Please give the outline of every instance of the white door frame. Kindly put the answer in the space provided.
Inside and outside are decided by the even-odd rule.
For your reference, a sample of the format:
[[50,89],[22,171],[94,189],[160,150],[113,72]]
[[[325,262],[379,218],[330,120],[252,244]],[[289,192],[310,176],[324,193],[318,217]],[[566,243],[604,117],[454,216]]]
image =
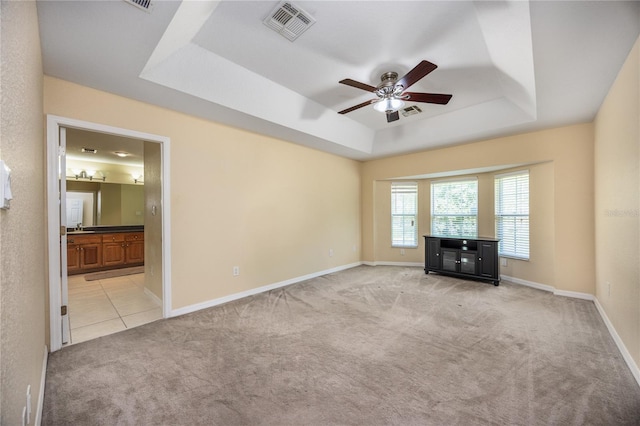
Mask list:
[[85,130],[144,140],[161,144],[161,159],[162,199],[160,205],[162,212],[162,286],[163,318],[171,317],[171,280],[170,185],[169,171],[170,159],[170,138],[152,134],[95,123],[52,115],[47,115],[47,223],[48,249],[50,328],[50,348],[52,352],[62,348],[61,282],[60,225],[60,216],[58,186],[58,149],[60,141],[60,127]]

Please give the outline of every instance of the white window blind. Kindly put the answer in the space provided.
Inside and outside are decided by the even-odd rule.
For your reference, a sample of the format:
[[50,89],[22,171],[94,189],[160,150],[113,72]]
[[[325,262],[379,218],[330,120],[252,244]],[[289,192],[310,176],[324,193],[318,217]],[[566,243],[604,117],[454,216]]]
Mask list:
[[499,246],[499,255],[524,259],[529,259],[529,171],[523,171],[495,176],[495,206],[496,236],[500,239]]
[[477,236],[477,218],[478,190],[477,179],[464,179],[466,180],[443,181],[439,181],[431,183],[431,233],[434,235],[451,236]]
[[391,188],[391,214],[392,220],[391,235],[393,247],[417,247],[417,193],[418,185],[414,182],[393,182]]

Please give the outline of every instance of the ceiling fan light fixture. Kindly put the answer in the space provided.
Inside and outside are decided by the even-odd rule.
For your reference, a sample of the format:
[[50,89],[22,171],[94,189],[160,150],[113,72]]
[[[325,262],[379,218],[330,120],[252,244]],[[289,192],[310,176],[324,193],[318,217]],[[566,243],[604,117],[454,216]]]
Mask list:
[[384,113],[388,111],[395,112],[404,107],[405,103],[401,99],[391,98],[384,98],[374,104],[374,110]]

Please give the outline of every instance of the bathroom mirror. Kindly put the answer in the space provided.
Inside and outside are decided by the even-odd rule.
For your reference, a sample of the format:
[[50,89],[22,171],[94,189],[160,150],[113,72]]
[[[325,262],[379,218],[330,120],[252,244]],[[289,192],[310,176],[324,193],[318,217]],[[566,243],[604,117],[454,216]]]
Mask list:
[[67,226],[74,229],[80,222],[83,227],[92,226],[144,225],[144,220],[143,210],[144,206],[144,185],[124,184],[102,182],[87,182],[67,180]]

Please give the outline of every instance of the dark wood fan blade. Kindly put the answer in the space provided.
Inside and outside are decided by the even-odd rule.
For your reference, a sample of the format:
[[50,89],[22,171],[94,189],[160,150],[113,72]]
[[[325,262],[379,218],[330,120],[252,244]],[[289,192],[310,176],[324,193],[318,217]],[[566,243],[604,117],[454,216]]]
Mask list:
[[444,105],[448,103],[453,96],[449,94],[434,94],[428,93],[410,92],[406,92],[402,94],[410,97],[406,100],[410,102],[422,102],[427,103],[440,104]]
[[391,122],[399,120],[399,112],[397,111],[393,112],[387,112],[387,122]]
[[437,68],[437,65],[429,62],[430,61],[423,60],[415,67],[399,80],[397,81],[396,85],[402,85],[405,90],[431,72]]
[[357,105],[338,112],[340,114],[345,114],[353,111],[363,107],[369,105],[378,100],[379,99],[373,99],[368,101],[367,101]]
[[344,79],[342,80],[338,82],[342,84],[343,84],[357,88],[371,92],[374,92],[377,88],[351,79]]

